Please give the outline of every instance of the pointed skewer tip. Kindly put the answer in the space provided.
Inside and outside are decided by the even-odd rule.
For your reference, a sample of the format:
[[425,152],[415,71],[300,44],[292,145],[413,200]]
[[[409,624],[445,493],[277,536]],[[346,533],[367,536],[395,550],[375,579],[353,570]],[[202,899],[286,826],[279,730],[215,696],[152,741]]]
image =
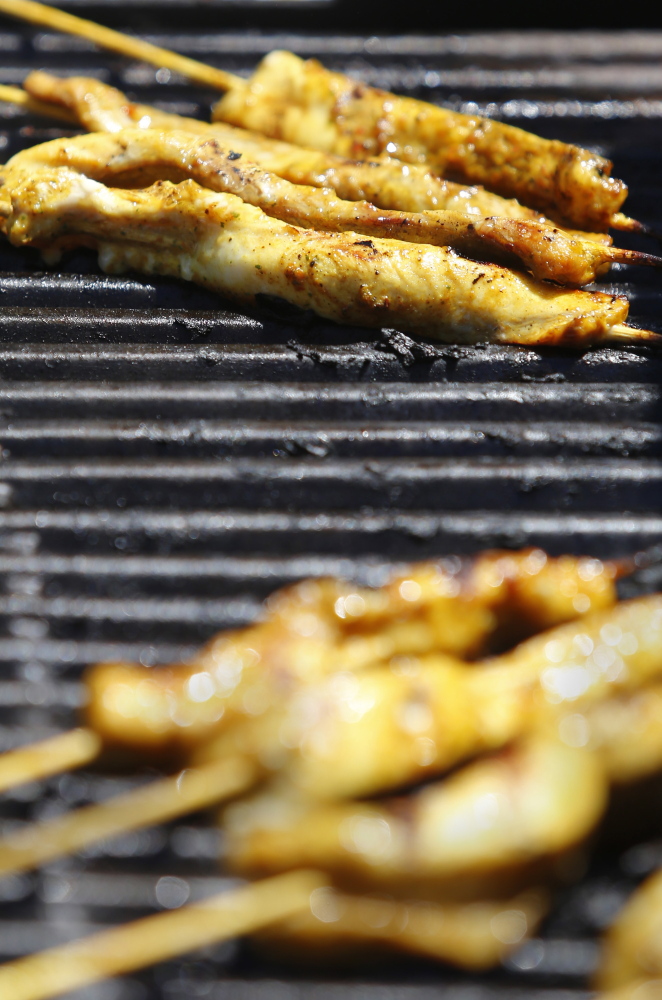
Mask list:
[[612,326],[606,333],[602,341],[623,343],[627,342],[632,344],[645,343],[653,346],[662,347],[662,334],[649,330],[633,327],[623,323]]
[[655,255],[633,250],[625,250],[618,248],[613,248],[611,259],[615,262],[627,264],[635,266],[643,266],[662,267],[662,257]]
[[629,232],[646,236],[656,240],[662,243],[662,231],[642,222],[627,216],[622,213],[617,213],[610,219],[610,228],[625,232]]

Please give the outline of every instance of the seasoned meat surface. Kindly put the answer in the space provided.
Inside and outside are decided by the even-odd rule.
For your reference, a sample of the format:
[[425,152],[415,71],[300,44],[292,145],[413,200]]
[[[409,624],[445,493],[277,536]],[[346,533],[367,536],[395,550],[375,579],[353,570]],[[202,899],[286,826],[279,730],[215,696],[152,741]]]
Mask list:
[[327,233],[301,229],[274,219],[235,196],[210,192],[189,179],[178,185],[162,181],[143,191],[110,189],[65,167],[38,171],[6,170],[0,194],[1,224],[10,241],[54,249],[83,243],[98,247],[102,266],[113,273],[130,269],[191,279],[236,301],[251,304],[261,295],[272,295],[334,321],[372,327],[391,326],[448,341],[578,345],[629,334],[621,325],[628,314],[627,298],[598,292],[566,291],[498,266],[464,260],[451,249],[365,237],[356,233]]
[[96,179],[142,186],[155,179],[188,177],[213,190],[232,193],[274,217],[297,226],[320,230],[357,232],[366,235],[455,248],[473,257],[526,267],[538,278],[563,284],[582,285],[591,282],[613,261],[662,264],[661,259],[573,238],[546,223],[510,219],[471,217],[453,210],[406,213],[380,209],[365,201],[343,201],[330,189],[294,184],[264,169],[213,136],[155,129],[129,129],[113,133],[96,133],[53,141],[21,152],[9,162],[8,169],[25,169],[29,166],[67,166]]
[[606,231],[628,195],[626,184],[609,176],[612,165],[608,160],[584,149],[555,140],[547,140],[510,125],[488,119],[460,114],[431,104],[368,87],[340,73],[330,72],[315,60],[304,61],[289,52],[275,51],[264,58],[246,86],[229,91],[215,107],[214,117],[280,139],[344,156],[370,158],[385,152],[409,163],[425,164],[442,175],[465,182],[482,184],[505,197],[512,197],[581,229]]

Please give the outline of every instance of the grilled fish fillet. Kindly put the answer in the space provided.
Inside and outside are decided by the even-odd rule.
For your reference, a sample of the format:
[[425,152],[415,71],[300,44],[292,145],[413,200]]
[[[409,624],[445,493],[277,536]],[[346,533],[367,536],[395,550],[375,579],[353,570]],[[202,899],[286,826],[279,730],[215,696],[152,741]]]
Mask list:
[[[260,134],[219,122],[212,124],[168,113],[147,105],[133,103],[120,91],[93,78],[79,77],[61,78],[39,71],[30,74],[24,82],[24,89],[36,99],[69,109],[89,131],[116,132],[128,128],[176,130],[217,138],[220,143],[240,152],[265,169],[293,183],[333,189],[339,197],[349,201],[367,201],[381,208],[410,212],[433,210],[448,210],[472,217],[482,216],[545,222],[545,217],[512,199],[506,199],[478,187],[469,187],[442,179],[425,165],[405,164],[389,156],[369,161],[349,159],[326,152],[312,150],[266,137]],[[577,239],[586,238],[608,245],[612,242],[606,234],[569,231],[568,235]]]
[[98,133],[56,140],[24,150],[9,161],[7,169],[64,165],[102,181],[142,186],[156,179],[190,178],[212,190],[234,194],[274,217],[301,227],[320,230],[356,232],[360,234],[441,246],[450,246],[479,259],[524,266],[538,278],[573,285],[590,284],[614,262],[662,265],[660,258],[571,238],[549,224],[498,218],[470,217],[455,211],[405,213],[380,209],[365,201],[343,201],[330,189],[294,184],[263,169],[213,136],[195,136],[183,131],[129,129],[110,134]]
[[476,263],[460,257],[451,249],[379,239],[367,239],[356,233],[325,233],[301,229],[272,218],[233,195],[209,192],[190,180],[177,185],[162,181],[141,192],[108,188],[67,168],[4,172],[0,198],[2,228],[13,244],[31,244],[49,252],[53,260],[64,247],[83,244],[98,247],[101,266],[112,273],[132,269],[190,279],[238,302],[253,304],[263,295],[280,297],[289,303],[335,321],[371,327],[391,326],[451,342],[485,342],[581,346],[613,337],[655,337],[622,325],[629,307],[625,297],[603,293],[559,289],[494,265]]
[[482,185],[587,230],[607,230],[626,199],[627,188],[623,182],[610,177],[611,162],[581,147],[539,137],[505,123],[458,113],[422,101],[401,97],[362,84],[342,74],[330,72],[315,60],[304,61],[289,52],[275,51],[266,56],[245,86],[228,92],[214,108],[213,117],[286,141],[345,156],[368,158],[387,153],[409,163],[423,163],[445,176]]

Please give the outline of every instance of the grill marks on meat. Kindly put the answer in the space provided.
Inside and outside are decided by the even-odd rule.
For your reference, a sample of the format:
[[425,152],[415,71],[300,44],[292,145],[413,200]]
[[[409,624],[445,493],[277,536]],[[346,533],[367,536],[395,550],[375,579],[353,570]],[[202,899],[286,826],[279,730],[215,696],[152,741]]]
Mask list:
[[[470,255],[503,263],[524,264],[536,277],[564,284],[581,285],[591,282],[614,261],[662,264],[658,258],[571,238],[546,224],[498,218],[470,218],[456,211],[442,211],[410,214],[380,209],[370,203],[340,200],[332,189],[296,185],[258,166],[211,136],[192,136],[189,132],[132,129],[110,134],[94,133],[69,139],[59,139],[24,151],[11,160],[8,168],[35,166],[67,166],[96,179],[121,181],[128,176],[134,184],[147,183],[156,176],[188,176],[211,190],[232,193],[274,217],[297,226],[325,231],[347,231],[440,246],[451,246]],[[360,245],[371,246],[370,241],[362,241]]]
[[281,139],[340,155],[367,158],[386,152],[409,163],[426,163],[441,174],[472,183],[483,184],[502,195],[513,197],[582,229],[607,230],[625,200],[628,189],[622,181],[610,178],[611,162],[584,149],[555,140],[544,139],[508,124],[460,113],[365,86],[340,73],[332,73],[314,60],[303,61],[289,52],[274,51],[262,61],[246,86],[230,91],[215,107],[213,117]]
[[576,345],[602,340],[627,318],[627,298],[597,292],[565,291],[503,268],[460,258],[451,249],[373,238],[369,247],[352,233],[326,233],[303,230],[272,218],[234,195],[210,192],[189,179],[178,185],[162,181],[143,191],[115,190],[65,168],[6,172],[0,193],[3,230],[14,244],[28,243],[53,252],[81,241],[98,246],[101,265],[112,273],[129,269],[175,276],[194,281],[236,301],[253,304],[257,295],[275,295],[333,321],[373,327],[391,326],[448,341]]

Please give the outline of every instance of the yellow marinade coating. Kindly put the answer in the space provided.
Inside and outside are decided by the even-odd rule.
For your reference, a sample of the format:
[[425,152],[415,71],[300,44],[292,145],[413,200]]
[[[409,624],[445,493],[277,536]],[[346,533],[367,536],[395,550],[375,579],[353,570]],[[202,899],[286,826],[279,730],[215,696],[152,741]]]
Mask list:
[[326,231],[349,231],[364,235],[454,248],[477,259],[527,268],[538,279],[579,286],[590,283],[614,261],[650,262],[662,260],[572,237],[546,223],[498,218],[471,217],[458,211],[407,213],[381,209],[365,201],[349,201],[338,198],[332,189],[295,184],[264,169],[214,136],[191,134],[183,130],[133,129],[109,133],[93,133],[53,140],[17,153],[7,164],[7,170],[47,167],[68,167],[95,179],[118,186],[144,187],[155,180],[191,178],[210,190],[234,194],[275,218],[305,228]]
[[465,969],[484,970],[497,965],[534,932],[547,907],[547,893],[533,889],[504,900],[488,899],[466,903],[439,903],[417,900],[400,901],[384,896],[361,896],[339,892],[327,886],[312,893],[310,909],[258,935],[260,950],[281,959],[285,956],[307,964],[354,961],[364,964],[366,955],[382,959],[395,950],[443,961]]
[[[130,663],[100,664],[88,673],[88,722],[107,742],[157,754],[189,750],[232,728],[234,723],[259,718],[288,702],[300,688],[307,688],[340,671],[358,674],[381,668],[397,681],[389,666],[400,664],[405,682],[411,658],[433,653],[467,660],[496,645],[511,644],[526,635],[596,610],[611,608],[615,601],[616,566],[593,559],[564,556],[554,559],[535,548],[515,552],[488,552],[470,560],[424,562],[401,570],[381,588],[368,588],[337,579],[307,580],[273,594],[267,601],[264,620],[244,629],[219,633],[189,663],[153,669]],[[501,745],[495,736],[491,745]]]
[[316,803],[292,793],[282,781],[223,810],[227,860],[234,872],[254,876],[311,865],[322,867],[340,888],[350,891],[387,891],[406,899],[408,893],[423,899],[483,897],[499,884],[510,885],[510,877],[520,878],[531,863],[553,858],[582,842],[601,818],[607,801],[608,781],[600,757],[589,750],[569,747],[558,740],[532,736],[506,752],[472,762],[450,776],[403,797],[362,802]]
[[266,294],[339,323],[381,328],[387,326],[453,343],[500,343],[578,347],[608,339],[613,327],[621,337],[629,306],[625,296],[558,288],[501,267],[463,259],[451,249],[361,236],[350,232],[330,233],[300,229],[272,218],[233,195],[209,192],[190,180],[177,185],[160,181],[147,190],[131,191],[110,188],[64,168],[36,171],[5,171],[0,196],[1,227],[14,245],[29,244],[42,248],[56,261],[61,248],[84,244],[98,247],[101,266],[111,274],[130,269],[188,279],[242,304],[254,305]]
[[481,184],[503,196],[514,197],[528,205],[563,220],[580,229],[606,231],[628,194],[624,182],[610,177],[611,162],[587,150],[555,140],[546,140],[516,127],[477,116],[469,116],[411,98],[400,97],[359,83],[342,74],[330,72],[314,60],[303,61],[289,52],[277,51],[265,56],[246,86],[229,91],[215,107],[213,117],[279,139],[343,156],[367,158],[386,153],[413,164],[424,164],[452,179]]
[[[641,980],[662,978],[662,870],[658,870],[637,889],[627,902],[605,935],[603,953],[596,979],[598,988],[606,990],[615,990]],[[642,996],[647,999],[649,994],[642,990]],[[633,989],[633,998],[638,995]],[[651,1000],[655,993],[651,991]]]
[[[448,210],[472,217],[484,216],[544,223],[544,216],[512,199],[505,199],[480,187],[462,185],[443,179],[426,165],[406,164],[395,158],[381,156],[370,161],[351,159],[268,138],[262,134],[218,122],[211,124],[199,120],[172,114],[150,106],[130,101],[122,92],[94,78],[80,77],[59,78],[36,70],[25,79],[24,88],[36,99],[69,109],[89,131],[116,132],[128,128],[186,131],[197,135],[212,136],[271,172],[293,183],[333,189],[340,197],[349,201],[366,201],[385,209],[413,212]],[[608,235],[569,230],[566,234],[577,239],[586,239],[608,245],[612,242]]]

